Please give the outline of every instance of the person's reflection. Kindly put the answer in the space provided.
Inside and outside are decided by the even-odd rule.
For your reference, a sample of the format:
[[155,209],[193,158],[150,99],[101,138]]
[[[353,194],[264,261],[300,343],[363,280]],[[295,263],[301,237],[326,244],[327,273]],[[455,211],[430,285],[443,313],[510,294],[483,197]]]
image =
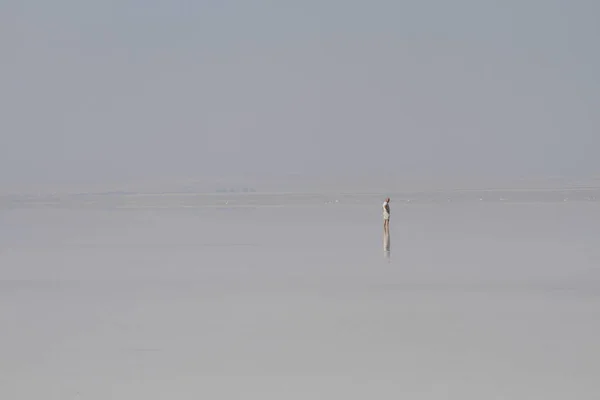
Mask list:
[[390,258],[391,254],[390,249],[390,236],[389,232],[384,232],[383,243],[384,251],[384,255],[387,261],[390,262]]
[[385,251],[390,251],[390,236],[389,232],[384,232],[383,239],[383,246]]

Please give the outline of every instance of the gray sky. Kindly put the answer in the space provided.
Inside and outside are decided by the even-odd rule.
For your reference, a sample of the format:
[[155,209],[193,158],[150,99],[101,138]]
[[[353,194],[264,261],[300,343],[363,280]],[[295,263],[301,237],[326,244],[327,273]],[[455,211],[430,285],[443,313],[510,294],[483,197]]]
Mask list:
[[293,173],[315,175],[374,174],[383,169],[398,175],[597,175],[600,171],[600,98],[599,3],[595,1],[516,0],[512,1],[356,1],[350,0],[294,1],[239,0],[181,1],[129,0],[80,1],[4,0],[0,4],[0,110],[0,183],[83,182],[159,176],[274,175]]

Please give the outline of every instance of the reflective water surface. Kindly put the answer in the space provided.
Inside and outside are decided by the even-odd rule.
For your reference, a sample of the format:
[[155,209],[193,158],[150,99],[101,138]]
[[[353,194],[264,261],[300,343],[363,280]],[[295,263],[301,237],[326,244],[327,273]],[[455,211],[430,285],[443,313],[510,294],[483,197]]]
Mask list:
[[382,224],[378,199],[368,204],[357,202],[267,207],[68,208],[3,208],[0,212],[0,396],[5,399],[268,399],[546,399],[596,399],[600,389],[600,206],[596,203],[543,203],[393,204],[390,252],[382,251]]

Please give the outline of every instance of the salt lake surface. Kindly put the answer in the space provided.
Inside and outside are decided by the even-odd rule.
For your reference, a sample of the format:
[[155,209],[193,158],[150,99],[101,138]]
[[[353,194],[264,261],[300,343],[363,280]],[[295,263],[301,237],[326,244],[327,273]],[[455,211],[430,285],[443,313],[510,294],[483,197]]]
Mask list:
[[274,205],[246,204],[209,206],[113,207],[95,203],[94,207],[4,207],[0,213],[0,398],[13,400],[250,399],[545,399],[598,399],[600,387],[600,203],[592,202],[395,203],[392,197],[391,253],[382,250],[382,225],[379,198],[351,202],[348,195],[343,202]]

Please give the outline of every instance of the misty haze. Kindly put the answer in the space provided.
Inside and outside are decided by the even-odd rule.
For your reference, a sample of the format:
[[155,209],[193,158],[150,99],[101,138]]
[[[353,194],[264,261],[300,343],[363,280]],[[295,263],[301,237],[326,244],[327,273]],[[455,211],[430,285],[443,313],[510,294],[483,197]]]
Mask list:
[[[281,1],[162,2],[158,1],[51,2],[5,0],[0,6],[0,110],[0,398],[13,400],[250,399],[582,399],[597,399],[600,392],[600,166],[599,5],[588,1],[425,2]],[[389,214],[390,232],[385,237],[383,225]],[[381,204],[389,197],[390,214]]]

